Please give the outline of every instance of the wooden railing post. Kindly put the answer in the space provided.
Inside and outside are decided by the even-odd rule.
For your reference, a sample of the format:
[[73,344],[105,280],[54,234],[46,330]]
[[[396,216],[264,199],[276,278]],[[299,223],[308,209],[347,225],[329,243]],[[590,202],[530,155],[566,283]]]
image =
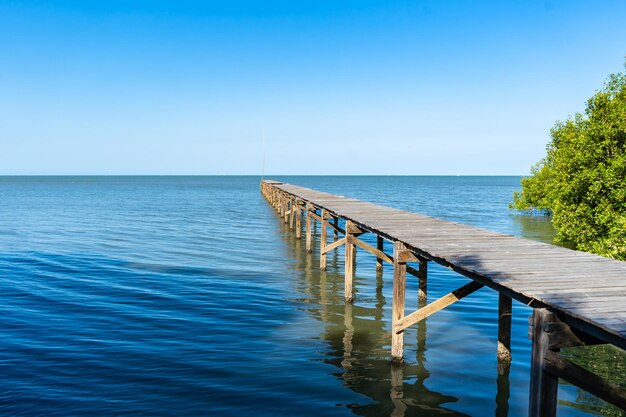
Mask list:
[[344,296],[346,302],[353,302],[353,284],[354,266],[353,262],[354,258],[354,254],[356,249],[354,244],[350,240],[351,233],[350,231],[352,224],[350,220],[346,221],[345,235],[346,239],[345,248],[345,281]]
[[392,329],[391,352],[391,357],[392,363],[398,364],[403,362],[403,345],[404,331],[398,333],[394,330],[396,322],[400,320],[404,317],[405,309],[406,275],[406,263],[399,259],[401,252],[406,251],[405,245],[401,242],[394,242],[394,264],[393,287],[392,316]]
[[530,388],[529,417],[555,417],[556,413],[558,382],[558,378],[544,369],[546,358],[549,351],[549,335],[544,329],[544,324],[554,320],[555,314],[546,309],[536,309],[533,311],[531,332],[532,336],[531,371]]

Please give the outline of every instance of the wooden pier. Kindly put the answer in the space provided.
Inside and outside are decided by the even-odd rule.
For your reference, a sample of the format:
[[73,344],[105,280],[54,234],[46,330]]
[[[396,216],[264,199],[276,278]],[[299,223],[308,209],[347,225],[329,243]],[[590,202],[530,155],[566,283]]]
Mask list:
[[[558,378],[563,379],[626,411],[626,391],[564,358],[559,352],[561,348],[600,344],[610,344],[626,350],[626,263],[552,245],[511,236],[418,214],[270,180],[261,182],[261,192],[300,239],[304,215],[306,251],[310,253],[312,249],[313,222],[320,223],[320,268],[325,270],[327,253],[343,246],[345,253],[345,301],[352,304],[354,267],[357,247],[377,257],[376,269],[382,269],[383,261],[394,265],[392,306],[391,360],[394,365],[403,361],[403,334],[404,330],[482,288],[489,287],[499,293],[497,355],[500,369],[504,372],[511,360],[510,340],[512,299],[534,308],[529,321],[529,336],[532,340],[532,354],[529,409],[529,416],[556,416]],[[427,303],[428,262],[434,262],[449,268],[468,278],[468,283],[433,302]],[[418,296],[421,308],[406,315],[405,308],[406,279],[407,273],[419,279]],[[369,232],[376,236],[376,248],[358,237]],[[393,255],[384,251],[384,240],[393,242]],[[332,230],[333,238],[329,244],[329,234]]]

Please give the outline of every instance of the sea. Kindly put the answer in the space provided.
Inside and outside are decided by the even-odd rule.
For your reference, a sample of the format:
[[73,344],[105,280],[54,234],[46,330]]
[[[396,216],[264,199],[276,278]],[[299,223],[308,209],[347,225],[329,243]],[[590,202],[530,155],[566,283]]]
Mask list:
[[[313,254],[306,253],[303,239],[297,239],[259,192],[260,176],[29,176],[0,178],[0,416],[85,416],[102,415],[159,416],[527,416],[531,345],[528,339],[528,319],[532,309],[514,301],[512,323],[512,363],[509,371],[499,374],[496,358],[498,296],[492,289],[482,289],[405,331],[405,362],[400,368],[389,365],[392,268],[376,273],[374,257],[360,250],[357,256],[354,305],[343,303],[343,250],[329,253],[327,270],[319,271],[319,241],[313,240]],[[507,208],[514,192],[520,189],[520,176],[272,176],[273,179],[531,239],[552,242],[555,234],[548,217],[518,213]],[[623,385],[626,380],[625,352],[609,347],[565,351],[574,361]],[[559,386],[558,417],[625,414],[562,380]],[[466,278],[433,263],[429,267],[429,296],[432,300],[467,282]],[[409,278],[407,309],[417,305],[417,282]]]

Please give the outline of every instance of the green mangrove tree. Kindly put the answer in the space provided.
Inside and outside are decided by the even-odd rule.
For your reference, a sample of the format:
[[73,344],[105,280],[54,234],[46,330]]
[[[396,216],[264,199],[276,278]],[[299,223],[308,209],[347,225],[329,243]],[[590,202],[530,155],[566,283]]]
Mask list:
[[547,147],[547,156],[532,168],[530,176],[522,179],[522,190],[514,194],[511,208],[527,211],[538,211],[551,215],[553,224],[557,231],[557,240],[571,244],[578,249],[626,261],[626,73],[617,73],[609,76],[601,90],[588,100],[584,114],[576,114],[563,122],[557,122],[551,130],[551,140]]

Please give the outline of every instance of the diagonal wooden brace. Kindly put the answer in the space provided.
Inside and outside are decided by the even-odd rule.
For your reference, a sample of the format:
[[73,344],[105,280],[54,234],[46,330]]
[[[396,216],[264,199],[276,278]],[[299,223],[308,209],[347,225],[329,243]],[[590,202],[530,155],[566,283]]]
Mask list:
[[336,241],[331,244],[325,246],[321,251],[322,254],[325,254],[330,251],[346,243],[346,239],[345,237]]
[[347,236],[349,242],[362,249],[365,250],[391,264],[393,264],[393,258],[382,251],[377,249],[352,235]]
[[448,294],[410,314],[397,321],[394,325],[394,332],[399,333],[405,330],[405,329],[450,305],[469,295],[483,287],[483,284],[473,281]]

